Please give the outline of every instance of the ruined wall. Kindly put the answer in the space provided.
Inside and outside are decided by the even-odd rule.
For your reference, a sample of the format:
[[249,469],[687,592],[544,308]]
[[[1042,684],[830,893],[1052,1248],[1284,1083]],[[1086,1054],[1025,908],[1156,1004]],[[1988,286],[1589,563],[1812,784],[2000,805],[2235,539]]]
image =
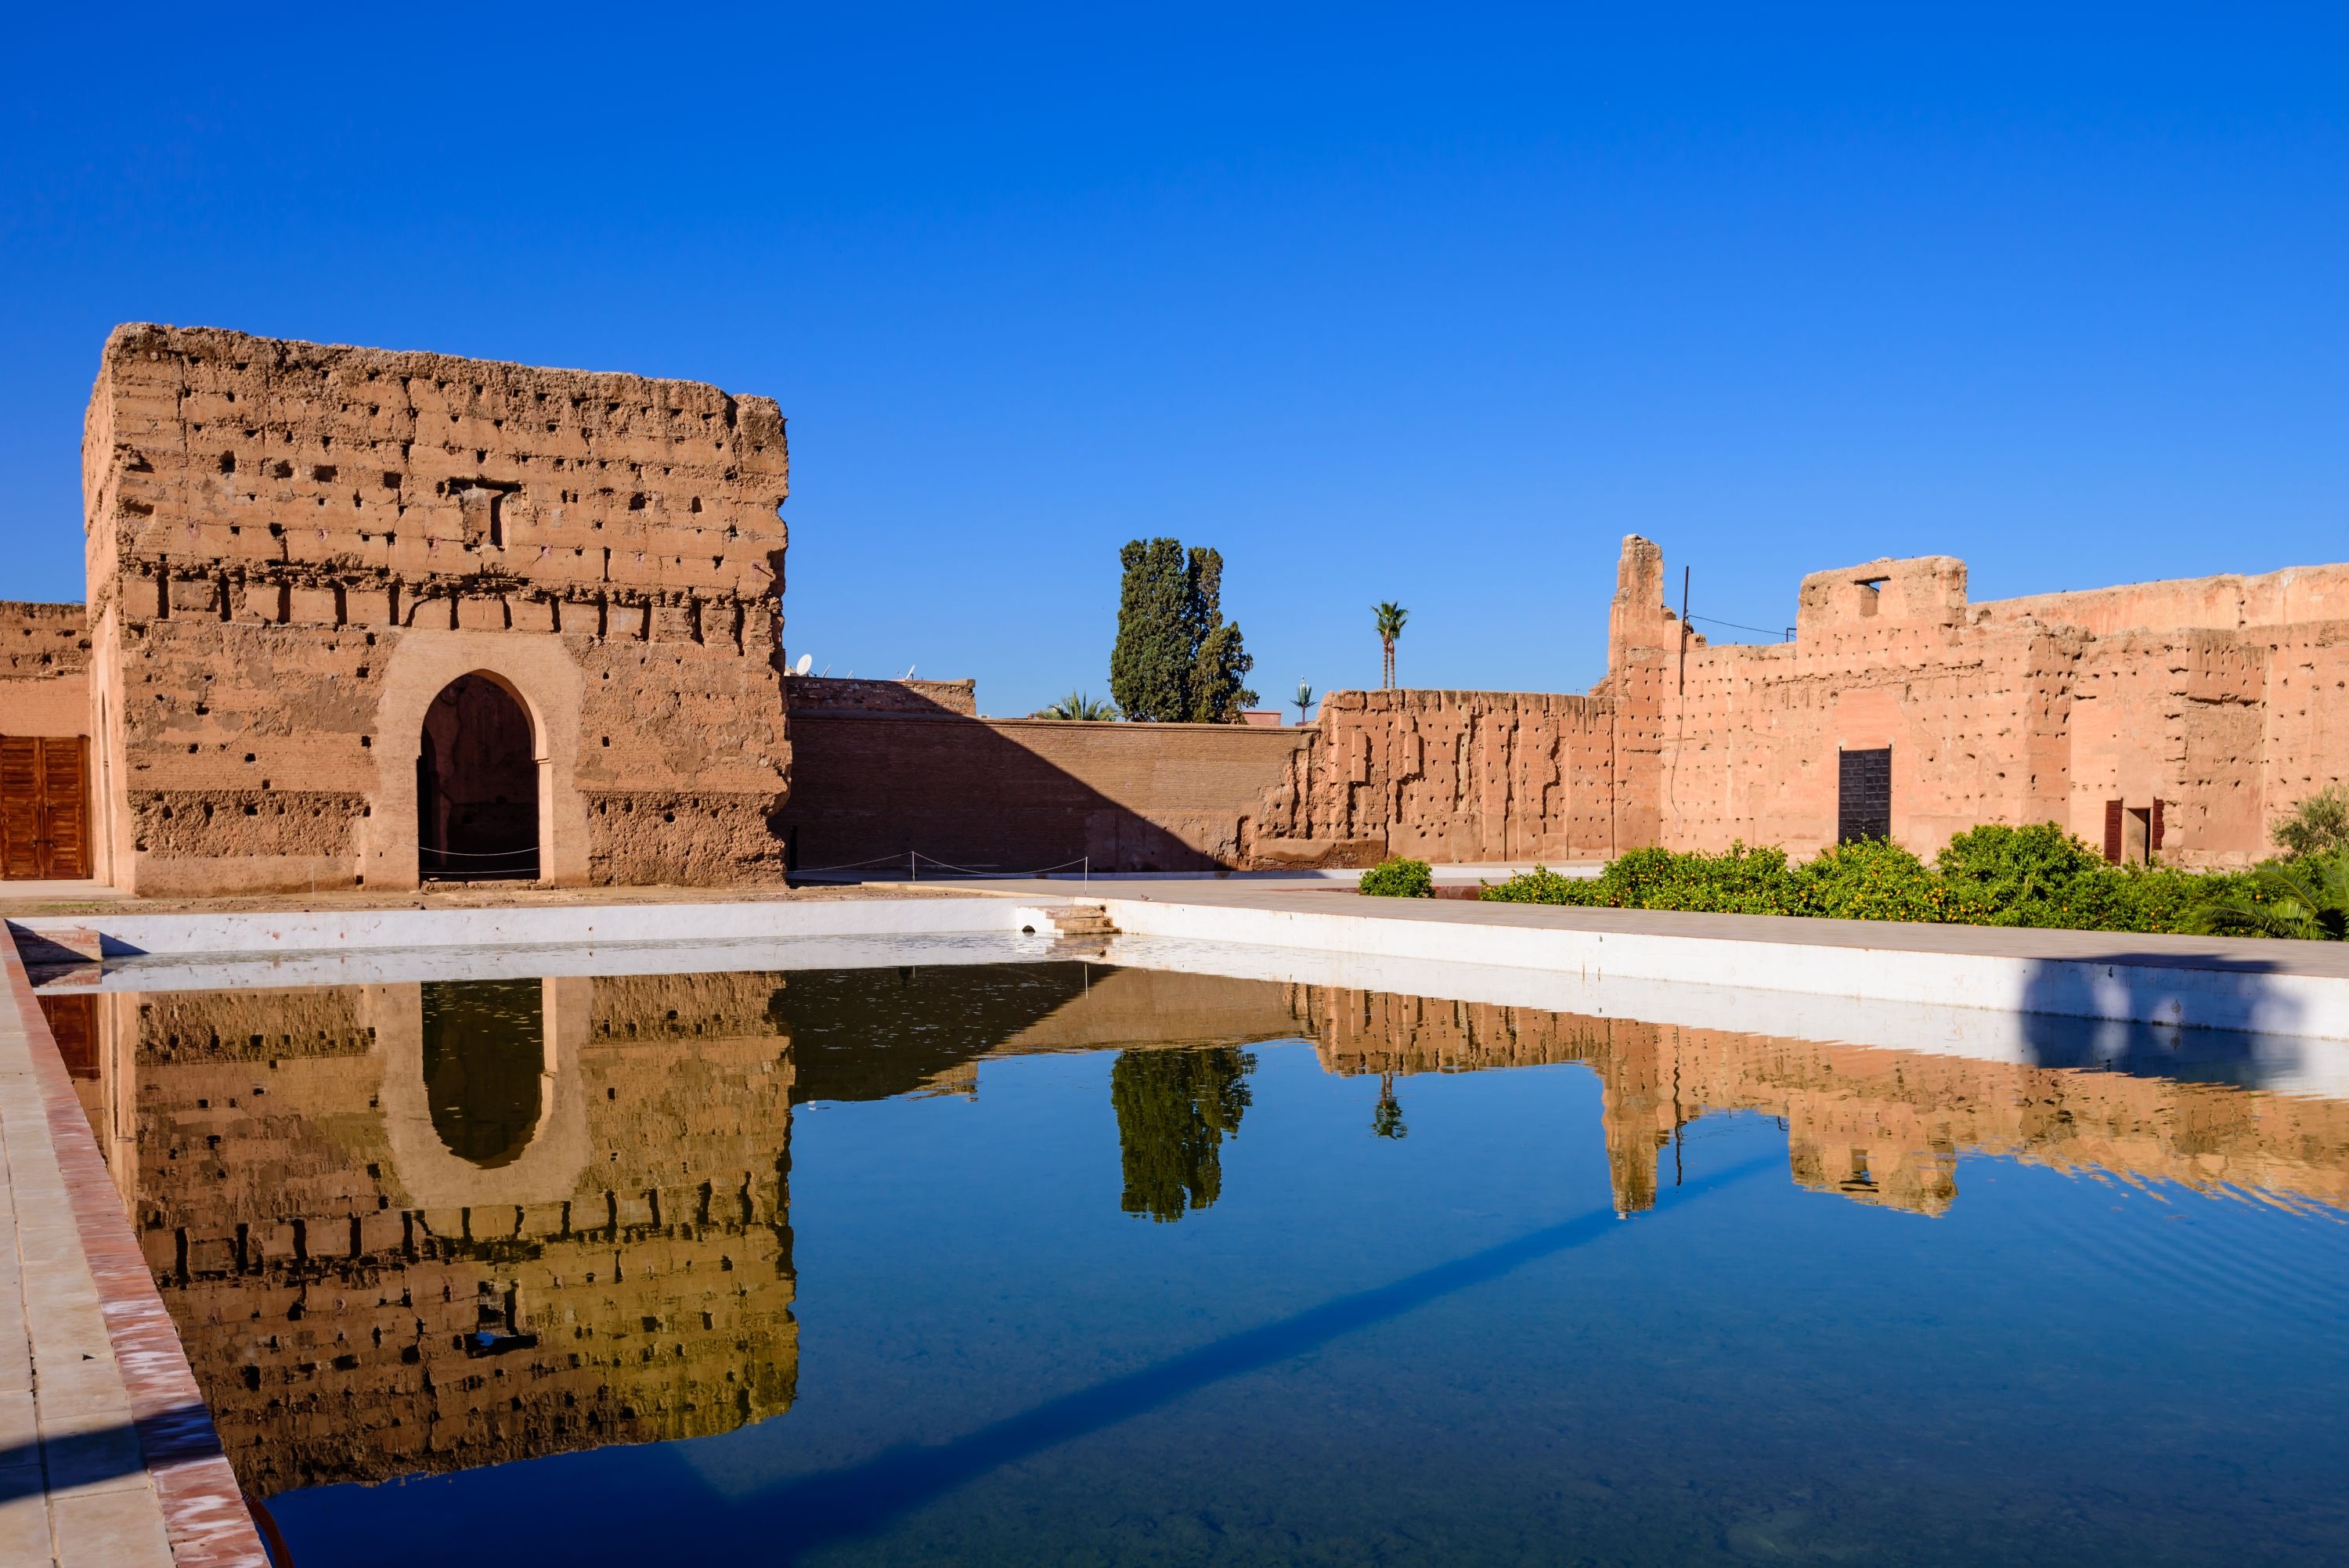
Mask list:
[[1637,537],[1627,541],[1610,628],[1610,675],[1599,692],[1616,706],[1620,822],[1654,825],[1622,841],[1716,850],[1740,840],[1815,853],[1837,837],[1839,751],[1890,748],[1893,838],[1930,856],[1953,834],[1983,822],[2058,821],[2094,845],[2104,841],[2107,801],[2147,815],[2160,802],[2162,859],[2184,866],[2241,865],[2268,852],[2267,828],[2309,792],[2349,777],[2349,730],[2334,716],[2349,686],[2349,620],[2332,618],[2349,606],[2349,566],[1969,603],[1964,562],[1945,556],[1870,562],[1804,579],[1792,643],[1711,648],[1667,611],[1661,552]]
[[135,325],[111,335],[86,425],[84,463],[90,625],[98,672],[101,875],[140,893],[416,883],[416,762],[424,708],[456,676],[486,671],[523,700],[537,729],[542,873],[561,883],[726,882],[781,874],[768,820],[781,799],[789,760],[776,668],[787,464],[782,420],[773,403],[697,384],[262,339],[216,330]]
[[1333,692],[1327,699],[1259,834],[1256,856],[1262,863],[1368,865],[1390,853],[1454,863],[1538,860],[1557,862],[1607,855],[1613,841],[1612,715],[1608,704],[1581,696],[1542,694],[1423,690]]
[[[486,1171],[405,1138],[398,1122],[421,1088],[417,1062],[397,1045],[419,1005],[416,985],[104,999],[137,1070],[135,1142],[133,1217],[239,1479],[255,1492],[439,1471],[582,1448],[723,1432],[788,1408],[796,1383],[795,1279],[788,1208],[791,1057],[766,1011],[777,977],[743,975],[547,981],[556,1115],[522,1161]],[[530,1162],[541,1147],[566,1156],[559,1171]]]
[[885,680],[786,675],[783,685],[789,712],[894,713],[944,713],[976,717],[975,681]]
[[1094,871],[1181,871],[1249,864],[1261,840],[1297,836],[1288,786],[1312,732],[1228,725],[1168,725],[974,719],[946,714],[793,711],[793,780],[781,821],[794,867],[812,870],[903,858],[910,849],[936,861],[987,871],[1030,871],[1090,857]]
[[0,601],[0,735],[57,737],[89,735],[91,728],[89,670],[91,648],[83,605]]

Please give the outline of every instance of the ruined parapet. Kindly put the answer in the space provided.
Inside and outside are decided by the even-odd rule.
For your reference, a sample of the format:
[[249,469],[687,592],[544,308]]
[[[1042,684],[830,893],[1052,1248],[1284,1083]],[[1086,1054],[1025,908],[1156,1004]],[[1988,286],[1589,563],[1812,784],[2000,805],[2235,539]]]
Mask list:
[[1614,794],[1609,768],[1614,712],[1609,698],[1560,694],[1405,689],[1330,693],[1288,773],[1257,810],[1251,863],[1268,866],[1371,864],[1392,853],[1457,864],[1534,859],[1560,861],[1603,856],[1609,852]]
[[224,331],[136,325],[110,336],[86,427],[84,463],[91,637],[99,655],[101,874],[142,893],[416,883],[428,815],[418,795],[424,716],[439,694],[467,675],[503,687],[527,723],[512,743],[536,779],[537,874],[559,883],[726,882],[781,874],[769,824],[787,785],[777,647],[788,468],[782,419],[773,402],[691,383],[263,339]]
[[889,680],[786,675],[783,685],[789,712],[835,715],[895,714],[941,714],[968,717],[976,716],[975,680]]
[[90,647],[84,606],[78,603],[0,602],[0,736],[74,736],[90,733],[89,673]]

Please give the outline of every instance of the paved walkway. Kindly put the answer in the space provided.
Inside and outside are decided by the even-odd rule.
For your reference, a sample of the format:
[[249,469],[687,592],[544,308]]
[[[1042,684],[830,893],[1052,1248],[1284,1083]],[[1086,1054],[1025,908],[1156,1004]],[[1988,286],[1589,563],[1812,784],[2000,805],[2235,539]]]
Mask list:
[[1097,879],[1083,884],[1019,880],[955,882],[959,890],[1034,898],[1049,893],[1078,900],[1127,900],[1441,923],[1690,937],[1884,952],[1926,953],[2236,971],[2336,978],[2349,977],[2349,944],[1769,916],[1699,914],[1668,912],[1368,897],[1343,884],[1232,880],[1169,881]]
[[186,1360],[11,941],[0,940],[0,1563],[14,1568],[265,1568],[265,1558]]

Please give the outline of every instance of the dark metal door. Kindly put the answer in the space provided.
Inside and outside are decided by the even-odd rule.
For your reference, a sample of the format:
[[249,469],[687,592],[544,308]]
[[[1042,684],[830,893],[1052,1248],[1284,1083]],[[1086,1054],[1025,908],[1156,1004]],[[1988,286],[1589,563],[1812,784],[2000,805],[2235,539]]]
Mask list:
[[1890,835],[1890,748],[1845,751],[1839,752],[1838,842],[1848,842],[1861,838],[1889,839]]

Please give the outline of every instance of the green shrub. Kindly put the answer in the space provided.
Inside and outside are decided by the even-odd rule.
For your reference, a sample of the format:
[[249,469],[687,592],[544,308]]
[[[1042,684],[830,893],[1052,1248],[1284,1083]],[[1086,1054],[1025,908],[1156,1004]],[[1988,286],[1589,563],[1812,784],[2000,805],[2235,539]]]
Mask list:
[[2100,880],[2112,870],[2098,853],[2054,822],[2022,826],[1984,825],[1954,836],[1935,859],[1938,871],[1951,884],[1988,906],[1994,923],[2024,923],[2001,917],[2021,907],[2041,904],[2060,905],[2074,895],[2081,882]]
[[1937,867],[1954,890],[1984,906],[1983,923],[2008,926],[2141,932],[2173,932],[2195,928],[2196,910],[2230,893],[2239,877],[2192,873],[2164,867],[2113,866],[2081,841],[2053,822],[2021,827],[1985,825],[1955,836],[1937,858]]
[[1388,859],[1377,866],[1364,872],[1361,879],[1359,892],[1363,895],[1394,897],[1428,898],[1433,896],[1432,868],[1427,861],[1397,857]]
[[1482,901],[1563,905],[1590,905],[1604,902],[1597,896],[1599,880],[1567,877],[1537,865],[1531,872],[1517,874],[1499,883],[1484,884],[1478,895]]
[[[1838,845],[1800,867],[1790,867],[1782,848],[1734,846],[1721,853],[1642,849],[1620,856],[1594,879],[1572,879],[1541,868],[1483,888],[1480,897],[1495,902],[2154,933],[2206,930],[2265,930],[2280,922],[2296,931],[2329,916],[2278,916],[2279,899],[2297,899],[2292,909],[2323,910],[2322,898],[2251,886],[2260,873],[2191,873],[2167,867],[2113,867],[2054,823],[2021,827],[1984,826],[1956,836],[1930,866],[1898,845],[1879,839]],[[2240,905],[2233,925],[2209,925],[2206,909],[2220,903]]]
[[2192,912],[2190,930],[2217,934],[2338,941],[2349,936],[2349,848],[2324,853],[2267,862],[2240,877],[2229,879],[2232,884],[2222,896],[2205,902]]
[[2301,800],[2290,817],[2277,823],[2271,830],[2273,841],[2289,859],[2328,854],[2349,848],[2349,791],[2337,782]]
[[1491,901],[1711,913],[1792,913],[1793,882],[1784,851],[1775,847],[1748,849],[1739,844],[1722,853],[1677,852],[1659,848],[1636,849],[1615,859],[1594,879],[1568,878],[1541,868],[1483,888],[1479,897]]
[[1955,890],[1916,855],[1889,841],[1869,839],[1838,844],[1795,872],[1796,896],[1788,913],[1834,918],[1942,923],[1953,921],[1978,923],[1986,910],[1979,901]]

